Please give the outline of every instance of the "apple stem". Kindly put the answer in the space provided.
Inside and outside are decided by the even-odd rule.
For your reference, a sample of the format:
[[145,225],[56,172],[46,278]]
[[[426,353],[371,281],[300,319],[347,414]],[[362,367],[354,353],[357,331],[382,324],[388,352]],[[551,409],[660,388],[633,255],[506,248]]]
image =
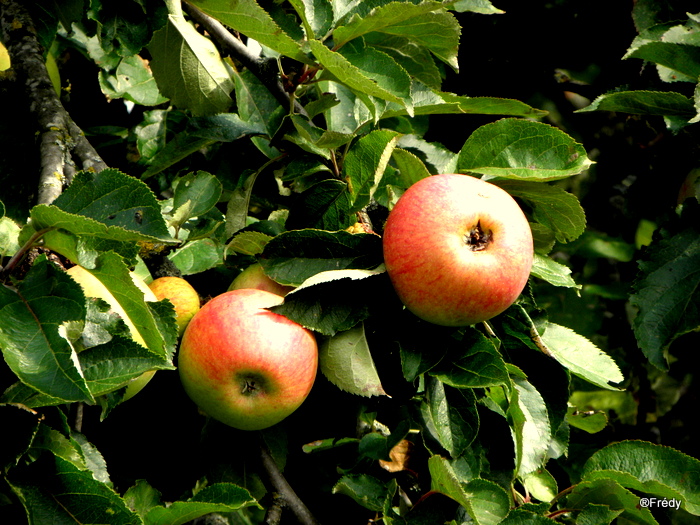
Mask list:
[[281,472],[264,441],[262,435],[259,435],[260,453],[262,464],[274,489],[284,501],[286,505],[295,515],[298,521],[304,525],[320,525],[308,508],[300,499]]

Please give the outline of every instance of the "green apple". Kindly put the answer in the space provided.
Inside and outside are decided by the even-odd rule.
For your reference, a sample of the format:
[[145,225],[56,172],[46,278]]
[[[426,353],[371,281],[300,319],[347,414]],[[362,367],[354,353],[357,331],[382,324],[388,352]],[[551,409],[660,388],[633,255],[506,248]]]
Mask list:
[[269,427],[279,422],[296,410],[308,396],[315,379],[318,361],[318,350],[316,340],[311,332],[287,318],[266,309],[284,302],[281,296],[265,291],[254,289],[238,289],[221,294],[204,305],[193,317],[183,335],[178,356],[178,367],[184,390],[204,413],[232,427],[244,430],[257,430]]
[[[129,329],[134,341],[142,346],[147,347],[145,342],[130,318],[126,314],[123,308],[101,281],[83,267],[76,265],[66,271],[81,287],[84,293],[88,297],[92,297],[101,299],[108,303],[113,311],[120,316]],[[155,373],[155,371],[148,371],[131,381],[128,385],[122,401],[126,401],[136,394],[148,383]],[[143,292],[145,301],[155,302],[159,300],[143,281],[133,273],[130,274],[134,284]]]
[[412,185],[399,199],[388,216],[383,235],[383,246],[386,269],[398,296],[409,310],[422,319],[442,326],[466,326],[486,320],[504,311],[517,299],[527,282],[533,261],[533,239],[528,221],[516,201],[503,189],[475,177],[457,174],[443,174],[428,177]]
[[283,297],[295,287],[282,285],[273,280],[264,273],[264,269],[260,263],[255,263],[248,267],[235,278],[229,287],[228,291],[239,289],[257,289],[270,292]]
[[158,300],[166,298],[172,303],[175,309],[177,326],[178,324],[179,335],[182,335],[187,325],[191,319],[200,308],[200,299],[196,290],[184,278],[169,276],[154,279],[148,286]]

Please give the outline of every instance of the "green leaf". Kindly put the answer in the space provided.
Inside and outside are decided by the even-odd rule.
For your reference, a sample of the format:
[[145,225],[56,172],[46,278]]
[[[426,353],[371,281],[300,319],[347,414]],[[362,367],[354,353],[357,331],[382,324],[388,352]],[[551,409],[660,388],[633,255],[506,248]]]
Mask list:
[[193,0],[193,4],[206,13],[220,21],[224,24],[238,31],[264,45],[282,54],[300,62],[313,65],[313,61],[302,51],[300,43],[296,42],[270,15],[268,11],[264,9],[254,0],[242,0],[232,3],[228,0]]
[[307,39],[317,38],[322,41],[331,28],[333,23],[333,8],[330,0],[290,0],[290,3],[294,8],[302,20],[304,26]]
[[265,273],[280,284],[295,286],[301,285],[304,281],[320,272],[345,269],[374,269],[382,263],[381,244],[381,237],[371,234],[354,234],[344,231],[331,232],[311,229],[284,232],[277,236],[266,245],[259,260],[265,269]]
[[626,91],[610,93],[599,96],[588,106],[577,111],[579,113],[597,111],[607,111],[643,115],[677,116],[687,119],[694,117],[697,112],[694,105],[693,100],[679,93],[671,92],[640,91]]
[[508,414],[516,449],[516,472],[518,476],[523,477],[542,468],[547,459],[547,455],[552,438],[552,434],[547,407],[542,396],[531,383],[518,377],[512,377],[514,388]]
[[327,179],[313,185],[299,195],[299,203],[291,211],[287,222],[288,228],[305,227],[316,228],[322,230],[335,231],[347,228],[356,222],[352,211],[352,199],[346,182],[333,179]]
[[[375,50],[369,62],[360,52],[349,52],[347,56],[329,49],[322,43],[316,40],[310,40],[309,46],[319,62],[334,78],[330,80],[336,80],[346,85],[355,92],[394,102],[410,110],[406,105],[411,103],[410,97],[404,100],[407,88],[410,95],[410,83],[406,86],[407,75],[404,70],[397,79],[382,75],[381,67],[387,67],[394,71],[402,69],[387,55]],[[353,64],[355,60],[358,65]]]
[[136,143],[141,162],[150,163],[157,153],[162,150],[166,143],[167,121],[168,111],[163,109],[156,109],[144,112],[142,122],[133,128],[134,133],[136,137]]
[[192,217],[196,217],[204,214],[214,207],[221,197],[222,191],[222,185],[216,176],[204,171],[190,173],[174,181],[173,212],[173,225],[178,228]]
[[588,411],[610,413],[614,413],[616,419],[626,425],[633,425],[636,423],[638,414],[638,403],[631,392],[627,391],[593,390],[582,391],[582,390],[573,391],[568,402],[575,407],[577,411],[584,411],[578,418],[574,418],[575,423],[577,419],[580,424]]
[[456,12],[465,12],[467,11],[482,14],[503,14],[505,11],[495,8],[489,0],[458,0],[453,7]]
[[162,104],[168,100],[159,91],[147,62],[138,55],[122,58],[114,74],[110,74],[104,71],[100,71],[99,78],[102,91],[111,99],[124,98],[139,105],[152,106]]
[[369,317],[370,310],[366,299],[373,294],[377,294],[377,286],[384,283],[385,276],[383,271],[361,270],[336,270],[316,274],[286,296],[284,304],[271,308],[272,311],[283,315],[307,328],[329,336],[348,330]]
[[188,131],[192,136],[219,142],[232,142],[241,138],[252,135],[261,135],[266,133],[266,127],[258,122],[252,122],[249,115],[246,121],[239,114],[233,113],[223,113],[210,116],[191,118],[188,122]]
[[343,168],[343,175],[348,184],[348,188],[353,200],[353,210],[358,211],[368,204],[375,192],[393,152],[399,137],[398,133],[386,130],[375,130],[362,138],[352,145],[346,156]]
[[462,456],[477,436],[479,427],[479,418],[476,406],[476,399],[472,391],[468,389],[455,389],[445,385],[439,380],[428,378],[426,382],[426,393],[425,400],[421,402],[420,410],[426,433],[435,440],[454,458]]
[[654,525],[658,523],[648,509],[640,505],[640,497],[612,480],[603,478],[589,481],[583,481],[575,485],[566,499],[566,508],[585,509],[589,504],[604,505],[613,511],[620,511],[620,518],[632,523],[643,525]]
[[559,522],[544,516],[535,513],[522,508],[515,508],[508,515],[501,523],[501,525],[553,525]]
[[571,276],[571,269],[567,266],[556,262],[548,257],[535,253],[531,271],[531,275],[539,278],[555,286],[580,289],[582,287],[576,283]]
[[[434,10],[425,13],[398,21],[387,26],[377,28],[379,32],[407,38],[414,44],[425,48],[456,71],[460,68],[457,59],[461,28],[455,16],[444,10]],[[394,16],[402,17],[402,13],[410,11],[411,3],[401,3],[401,8],[387,13],[389,17]],[[416,13],[430,8],[435,3],[426,1],[413,7]],[[387,4],[387,9],[393,4]],[[336,35],[339,28],[333,33]],[[379,8],[374,12],[380,12]],[[371,17],[367,16],[363,20]]]
[[559,492],[556,480],[544,467],[524,475],[522,479],[523,484],[528,492],[536,499],[543,502],[548,502],[553,500]]
[[[608,423],[608,419],[606,413],[602,411],[594,411],[580,412],[576,410],[576,407],[570,405],[566,418],[567,423],[573,427],[583,430],[588,433],[597,433],[604,429]],[[611,392],[605,392],[607,393],[614,394]]]
[[230,94],[234,87],[229,70],[211,40],[198,33],[194,27],[182,17],[170,14],[165,27],[155,32],[149,47],[153,59],[150,64],[160,92],[171,100],[172,104],[184,109],[188,109],[195,115],[208,115],[226,111],[233,104]]
[[169,258],[184,275],[191,275],[205,271],[223,263],[225,250],[226,247],[211,238],[205,238],[189,242],[171,254]]
[[226,113],[205,117],[196,117],[189,120],[187,129],[177,134],[162,147],[157,152],[154,157],[149,160],[148,167],[141,177],[144,179],[148,178],[175,164],[192,154],[217,142],[231,142],[249,136],[265,135],[268,131],[260,120],[244,121],[238,114]]
[[695,515],[700,515],[700,461],[684,454],[672,448],[643,441],[625,441],[611,444],[594,453],[583,466],[583,481],[612,479],[627,488],[664,498],[672,498],[681,499],[685,510]]
[[401,2],[393,1],[372,10],[365,16],[353,16],[346,25],[339,26],[333,32],[334,47],[339,48],[356,38],[371,32],[390,32],[393,27],[414,18],[423,16],[434,11],[443,10],[443,2],[427,0],[419,3]]
[[429,373],[449,385],[458,388],[482,388],[509,383],[508,373],[503,359],[494,342],[486,337],[477,330],[469,329],[460,343],[453,343],[448,355]]
[[79,286],[67,275],[52,264],[42,255],[36,261],[25,278],[18,286],[15,292],[4,286],[0,287],[0,348],[8,366],[22,382],[45,395],[61,399],[65,402],[80,401],[95,402],[78,362],[77,353],[67,339],[64,324],[69,321],[82,321],[85,316],[85,298]]
[[653,41],[645,38],[645,35],[641,35],[634,40],[632,45],[622,59],[635,58],[646,60],[668,68],[690,79],[697,79],[700,75],[700,46],[666,41]]
[[0,217],[0,258],[16,253],[20,248],[19,241],[20,228],[12,219],[2,216],[4,217]]
[[161,504],[161,493],[155,489],[145,480],[137,480],[134,486],[129,488],[124,495],[124,499],[128,506],[132,509],[143,519],[151,508],[155,507]]
[[524,200],[532,209],[532,216],[535,221],[545,226],[552,231],[559,242],[570,242],[583,234],[586,224],[585,213],[576,196],[558,187],[531,181],[498,179],[489,181],[499,186],[515,197]]
[[250,126],[264,130],[267,137],[252,137],[252,141],[261,152],[271,159],[276,157],[280,154],[276,148],[271,147],[267,138],[274,136],[287,112],[287,108],[283,108],[272,94],[259,79],[246,69],[242,72],[234,72],[236,106],[241,120]]
[[407,37],[375,32],[364,36],[366,44],[372,48],[379,50],[391,57],[412,77],[434,90],[439,90],[442,83],[441,74],[432,57],[429,50],[423,46],[417,44]]
[[550,355],[566,368],[576,375],[589,382],[602,388],[610,390],[618,390],[609,383],[619,383],[623,381],[624,377],[614,360],[598,348],[588,339],[565,327],[552,323],[546,323],[546,328],[541,337]]
[[385,483],[374,477],[367,474],[353,474],[343,476],[332,489],[332,494],[343,494],[350,497],[357,503],[370,510],[378,512],[382,511],[385,500],[389,492]]
[[133,323],[134,328],[145,342],[147,348],[156,356],[163,358],[171,354],[173,349],[160,331],[153,312],[145,301],[143,292],[134,283],[122,258],[112,252],[105,252],[98,257],[94,268],[84,268],[103,284],[121,306],[129,320]]
[[589,503],[578,514],[576,518],[576,523],[579,525],[609,525],[623,512],[622,509],[613,510],[606,505],[600,505]]
[[95,479],[92,472],[86,466],[70,460],[61,455],[55,454],[51,466],[48,457],[40,459],[40,465],[45,466],[44,477],[50,471],[51,484],[39,484],[10,480],[9,484],[24,507],[31,522],[36,523],[48,522],[59,525],[81,523],[107,523],[117,525],[136,525],[140,523],[138,516],[129,509],[123,499],[108,485]]
[[227,246],[227,250],[233,251],[243,255],[256,255],[262,253],[266,245],[273,237],[257,231],[246,231],[236,234]]
[[698,307],[700,303],[700,237],[695,229],[688,229],[652,244],[646,252],[644,258],[639,264],[639,274],[634,285],[635,292],[630,298],[630,303],[639,309],[633,321],[634,332],[640,347],[649,361],[658,368],[664,370],[668,368],[665,351],[675,338],[700,326],[700,315]]
[[76,175],[72,184],[50,205],[38,205],[31,209],[32,225],[37,230],[48,228],[59,228],[78,235],[89,235],[121,241],[134,241],[143,240],[164,242],[171,240],[154,194],[143,182],[113,169],[106,169],[99,173],[81,172]]
[[424,161],[431,174],[444,173],[454,173],[456,170],[456,166],[458,155],[438,143],[430,143],[415,135],[403,135],[398,142],[399,147],[415,154]]
[[427,461],[432,480],[431,485],[432,490],[439,492],[453,499],[465,508],[474,522],[479,525],[495,525],[501,522],[509,512],[510,502],[507,494],[498,484],[482,479],[476,479],[466,482],[459,479],[458,475],[447,460],[439,456],[433,456]]
[[133,379],[148,371],[174,369],[171,359],[156,356],[140,345],[127,338],[116,336],[107,343],[82,351],[79,356],[81,366],[84,372],[87,383],[94,396],[110,393],[128,384]]
[[230,483],[217,483],[202,489],[191,498],[186,501],[176,501],[166,507],[162,506],[154,506],[146,513],[144,525],[181,525],[208,514],[217,512],[224,513],[233,512],[243,508],[253,506],[262,508],[246,489],[240,487]]
[[[520,116],[531,118],[540,118],[548,112],[537,109],[517,100],[489,97],[473,97],[461,96],[433,89],[421,82],[415,80],[412,85],[411,93],[413,110],[415,115],[445,114],[478,114]],[[406,109],[399,105],[390,103],[381,116],[385,118],[407,115]]]
[[320,370],[328,380],[342,390],[356,395],[368,397],[386,395],[374,364],[366,337],[363,322],[354,327],[323,340],[319,348],[319,362]]
[[568,135],[555,127],[542,123],[517,119],[504,119],[482,126],[473,132],[465,143],[459,155],[458,168],[459,172],[469,172],[503,178],[545,181],[561,179],[577,174],[587,169],[593,163],[588,158],[584,148]]

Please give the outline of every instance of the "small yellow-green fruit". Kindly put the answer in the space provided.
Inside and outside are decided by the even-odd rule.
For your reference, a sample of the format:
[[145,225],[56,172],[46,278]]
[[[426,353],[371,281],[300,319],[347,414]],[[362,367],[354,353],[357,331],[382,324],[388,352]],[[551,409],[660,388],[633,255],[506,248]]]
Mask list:
[[254,263],[235,278],[227,290],[230,291],[240,289],[256,289],[270,292],[283,297],[295,287],[282,285],[273,280],[265,274],[261,263]]
[[[101,299],[108,303],[113,311],[120,316],[129,329],[134,341],[143,346],[148,347],[133,323],[119,303],[101,281],[83,267],[77,265],[70,268],[67,272],[81,287],[84,293],[87,297],[92,297]],[[122,401],[128,400],[141,390],[150,380],[156,371],[148,371],[131,381],[128,385]],[[159,300],[144,282],[132,272],[131,277],[135,285],[143,292],[145,301],[154,302]]]
[[200,299],[196,290],[184,278],[167,276],[155,279],[148,286],[158,300],[166,298],[173,304],[176,314],[176,320],[179,331],[179,335],[182,335],[186,327],[194,315],[200,308]]
[[11,60],[7,48],[0,41],[0,71],[5,71],[11,67]]

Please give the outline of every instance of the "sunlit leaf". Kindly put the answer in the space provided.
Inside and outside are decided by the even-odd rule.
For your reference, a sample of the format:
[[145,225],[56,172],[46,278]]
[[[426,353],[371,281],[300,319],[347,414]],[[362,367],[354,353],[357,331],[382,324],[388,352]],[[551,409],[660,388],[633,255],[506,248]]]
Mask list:
[[181,108],[190,110],[195,115],[206,115],[226,111],[232,103],[230,94],[233,89],[233,83],[228,69],[211,40],[198,33],[193,26],[182,17],[170,14],[165,27],[154,33],[149,49],[153,57],[151,67],[160,92],[171,100],[173,104]]
[[668,499],[681,499],[686,510],[695,515],[700,515],[700,461],[672,448],[643,441],[624,441],[608,445],[594,453],[583,466],[583,480],[614,479],[624,487]]
[[580,173],[589,167],[592,163],[588,158],[585,149],[571,137],[562,131],[550,125],[526,120],[512,119],[503,119],[496,122],[482,126],[473,132],[464,144],[459,157],[458,166],[459,172],[469,172],[503,178],[546,181],[559,179]]

